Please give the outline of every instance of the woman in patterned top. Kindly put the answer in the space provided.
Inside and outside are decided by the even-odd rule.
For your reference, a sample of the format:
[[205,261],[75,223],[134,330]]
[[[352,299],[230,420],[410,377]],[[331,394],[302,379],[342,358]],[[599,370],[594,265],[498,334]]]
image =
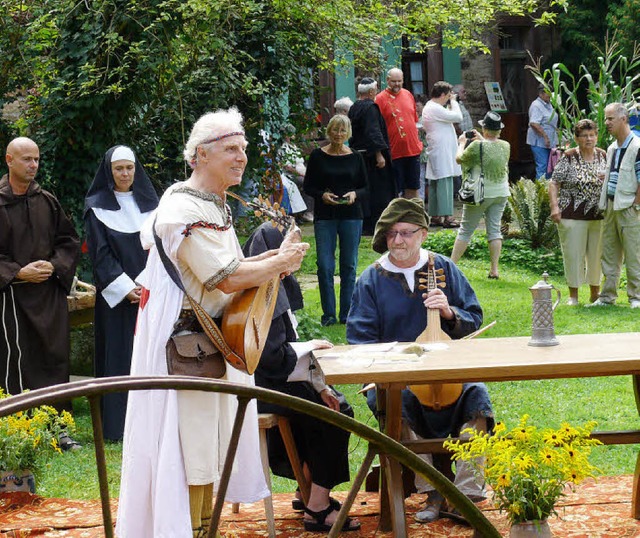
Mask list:
[[455,160],[462,165],[464,174],[476,166],[481,166],[484,178],[484,201],[477,206],[464,204],[460,228],[450,257],[456,264],[464,253],[474,232],[480,221],[484,217],[490,256],[490,270],[487,278],[499,279],[498,265],[502,244],[502,236],[500,228],[502,215],[509,195],[508,172],[508,164],[510,153],[510,144],[499,138],[503,125],[499,114],[489,111],[479,123],[482,127],[483,135],[474,130],[474,137],[466,147],[468,140],[464,132],[458,139],[458,151]]
[[598,298],[601,275],[600,262],[602,249],[601,240],[602,214],[598,208],[598,203],[606,168],[606,152],[596,147],[598,136],[597,126],[593,121],[587,119],[578,121],[573,130],[578,147],[567,150],[554,170],[549,186],[551,217],[557,224],[563,255],[565,274],[569,290],[568,305],[574,306],[578,305],[578,287],[587,280],[590,287],[590,302],[594,301]]

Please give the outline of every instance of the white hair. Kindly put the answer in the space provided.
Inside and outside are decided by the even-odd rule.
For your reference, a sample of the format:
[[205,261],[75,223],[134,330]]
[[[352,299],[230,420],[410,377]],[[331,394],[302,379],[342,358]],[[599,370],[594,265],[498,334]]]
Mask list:
[[349,110],[353,104],[353,101],[348,97],[343,97],[339,99],[334,103],[334,107],[336,114],[340,114],[347,115]]
[[197,159],[197,147],[201,145],[207,145],[216,141],[217,137],[222,137],[233,133],[244,134],[243,119],[241,114],[235,106],[227,110],[222,109],[202,115],[196,122],[193,127],[184,150],[184,158],[191,166],[195,166]]
[[373,81],[367,84],[362,82],[358,84],[357,90],[359,95],[363,95],[367,94],[371,91],[373,90],[377,90],[377,83],[374,79]]

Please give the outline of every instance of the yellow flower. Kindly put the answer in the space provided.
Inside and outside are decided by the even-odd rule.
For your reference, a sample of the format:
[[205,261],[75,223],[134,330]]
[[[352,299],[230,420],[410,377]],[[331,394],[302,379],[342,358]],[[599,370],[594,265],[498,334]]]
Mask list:
[[556,453],[548,448],[546,448],[541,451],[542,462],[547,465],[553,465],[556,461],[557,458]]
[[543,433],[543,439],[546,444],[553,446],[561,446],[564,442],[564,438],[566,437],[557,431],[553,430],[548,430]]
[[511,476],[507,473],[503,473],[498,477],[497,482],[497,486],[501,488],[503,488],[510,485],[511,481]]
[[506,431],[506,427],[504,423],[500,421],[497,421],[494,428],[494,435],[499,435],[505,431]]
[[[541,515],[547,517],[554,513],[554,505],[564,494],[563,490],[568,483],[577,483],[594,474],[596,469],[588,460],[592,447],[600,443],[589,437],[595,426],[594,421],[576,429],[565,423],[558,429],[539,429],[529,423],[529,416],[524,415],[516,427],[510,430],[500,422],[492,435],[481,432],[468,432],[470,436],[467,443],[447,441],[447,445],[456,460],[468,461],[484,474],[486,482],[492,487],[496,503],[500,509],[506,511],[512,523],[532,519],[539,519]],[[479,457],[484,458],[484,468],[478,462]]]
[[533,459],[530,455],[526,454],[520,454],[513,459],[513,464],[519,471],[523,472],[533,466]]

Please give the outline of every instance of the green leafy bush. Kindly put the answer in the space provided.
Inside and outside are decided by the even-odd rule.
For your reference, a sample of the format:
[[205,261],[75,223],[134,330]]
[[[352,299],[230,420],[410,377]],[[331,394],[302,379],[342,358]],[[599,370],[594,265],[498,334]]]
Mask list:
[[[545,271],[552,275],[562,275],[564,272],[562,255],[559,247],[549,248],[544,247],[532,248],[529,240],[517,237],[504,238],[500,261],[501,265],[507,265],[514,268],[530,270],[540,274]],[[457,232],[448,230],[429,234],[424,246],[428,249],[447,256],[451,253]],[[467,258],[489,262],[488,245],[485,232],[475,232],[463,257]]]
[[533,181],[522,177],[518,182],[510,187],[511,195],[508,202],[512,212],[514,220],[520,230],[520,236],[530,242],[531,248],[536,249],[541,247],[552,248],[557,248],[558,244],[557,228],[550,217],[550,211],[548,189],[548,183],[542,179]]

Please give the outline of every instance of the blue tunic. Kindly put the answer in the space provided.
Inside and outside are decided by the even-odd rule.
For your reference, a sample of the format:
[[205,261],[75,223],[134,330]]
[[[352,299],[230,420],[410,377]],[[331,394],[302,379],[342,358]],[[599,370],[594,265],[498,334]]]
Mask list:
[[[414,342],[427,325],[427,314],[422,297],[423,291],[418,289],[418,273],[428,270],[426,264],[415,272],[414,292],[410,290],[403,274],[387,271],[377,261],[366,269],[357,281],[347,324],[347,339],[350,344],[363,344],[399,341],[404,342]],[[461,396],[455,404],[438,411],[422,406],[410,389],[403,390],[403,417],[418,435],[425,438],[439,438],[458,434],[461,426],[470,420],[480,417],[487,417],[489,430],[493,428],[493,412],[485,385],[481,383],[466,383]],[[436,254],[434,262],[435,269],[444,269],[446,286],[443,290],[455,315],[454,321],[441,320],[443,330],[453,339],[458,339],[477,330],[483,322],[482,310],[474,292],[465,276],[449,258]],[[370,390],[368,394],[368,405],[375,411],[375,390]]]

